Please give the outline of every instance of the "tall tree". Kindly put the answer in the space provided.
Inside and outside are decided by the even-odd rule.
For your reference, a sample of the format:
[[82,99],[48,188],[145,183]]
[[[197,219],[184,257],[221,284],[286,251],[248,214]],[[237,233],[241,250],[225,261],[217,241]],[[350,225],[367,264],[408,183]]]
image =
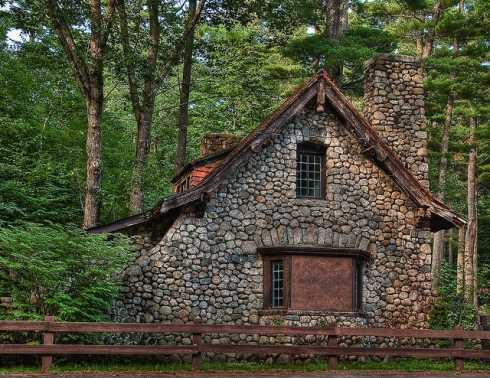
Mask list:
[[469,120],[469,137],[468,142],[470,146],[470,150],[468,158],[467,177],[467,194],[468,222],[466,231],[464,252],[465,260],[465,296],[468,302],[475,303],[475,284],[477,244],[477,184],[476,180],[477,176],[477,152],[475,136],[476,123],[476,119],[473,115]]
[[[348,27],[348,11],[350,3],[350,0],[327,0],[324,5],[325,35],[329,41],[337,42],[342,39]],[[331,77],[336,81],[340,81],[342,74],[342,64],[333,64],[329,69]]]
[[[148,20],[144,20],[140,15],[143,10],[142,1],[132,2],[125,0],[118,0],[118,10],[120,25],[120,37],[125,65],[131,103],[137,126],[136,146],[132,172],[129,207],[131,213],[141,213],[144,209],[144,192],[143,179],[150,151],[151,137],[157,90],[170,74],[173,68],[178,62],[183,50],[187,50],[187,42],[192,36],[205,5],[205,0],[201,0],[198,6],[196,1],[191,0],[189,4],[190,9],[183,28],[182,36],[174,41],[165,41],[171,46],[161,54],[160,41],[161,30],[171,28],[166,17],[161,17],[160,10],[163,5],[156,0],[147,0],[145,12],[148,16]],[[138,57],[143,47],[138,44],[141,37],[140,31],[144,28],[148,24],[147,35],[148,44],[145,61],[138,62]],[[133,5],[132,12],[135,16],[132,21],[134,25],[133,31],[129,26],[130,16],[127,11],[127,4]],[[192,57],[192,44],[189,49]]]
[[[192,60],[194,40],[194,25],[192,27],[185,37],[185,44],[183,58],[183,65],[182,82],[180,88],[180,101],[179,106],[178,129],[177,144],[175,168],[176,172],[177,172],[185,165],[187,156],[187,132],[189,120],[189,101],[191,81],[192,64]],[[197,0],[189,0],[189,18],[193,19],[195,16],[197,4]]]
[[[439,164],[438,189],[436,194],[437,198],[443,201],[445,197],[445,190],[448,166],[449,137],[449,133],[452,121],[454,104],[454,98],[452,94],[449,94],[445,114],[445,119],[443,124],[441,150],[441,156]],[[439,275],[444,252],[445,233],[442,229],[441,231],[434,233],[433,241],[432,262],[432,275],[433,279],[432,284],[433,289],[437,290],[439,285]]]
[[432,54],[435,38],[435,30],[438,23],[441,17],[443,10],[443,5],[441,0],[436,0],[433,5],[432,12],[429,22],[427,22],[426,33],[420,53],[421,57],[425,59],[431,56]]
[[[129,204],[130,212],[135,213],[142,213],[144,204],[143,175],[149,151],[155,99],[155,75],[160,39],[161,28],[159,20],[159,2],[155,0],[147,0],[146,4],[148,15],[148,50],[144,67],[140,68],[143,72],[142,92],[140,96],[136,74],[135,53],[131,46],[125,0],[118,0],[118,9],[121,38],[131,103],[137,126],[136,149],[133,165]],[[141,1],[136,6],[142,6]],[[140,29],[140,24],[135,27]],[[138,13],[142,10],[136,9]]]
[[[437,198],[443,201],[445,198],[445,192],[448,164],[449,140],[450,129],[452,122],[454,107],[454,94],[450,92],[447,97],[447,103],[445,111],[445,117],[442,132],[442,139],[440,155],[439,168]],[[433,279],[432,284],[433,289],[437,290],[439,286],[439,277],[442,259],[443,261],[446,231],[442,230],[433,234],[432,266],[432,275]],[[442,10],[442,5],[441,1],[437,0],[434,5],[432,16],[432,23],[429,27],[421,52],[421,57],[425,59],[429,58],[432,53],[433,49],[435,34],[435,28],[441,16]],[[458,51],[458,43],[456,37],[453,46],[454,51]]]
[[[445,195],[448,166],[449,138],[454,109],[455,96],[454,89],[451,87],[454,82],[454,72],[449,73],[449,87],[447,97],[447,103],[445,109],[445,117],[442,130],[442,137],[440,153],[437,196],[440,200],[445,201]],[[441,267],[441,263],[444,258],[444,247],[448,233],[442,230],[434,234],[433,239],[433,258],[432,263],[433,289],[437,290],[439,285],[439,276]],[[422,52],[422,58],[428,58],[433,50],[435,31],[437,24],[443,15],[442,1],[437,0],[434,5],[431,22],[429,26],[426,38],[424,40],[424,44]],[[452,50],[452,57],[458,57],[460,46],[457,33],[453,37]],[[464,0],[459,0],[458,5],[458,15],[462,17],[464,10]]]
[[98,224],[101,202],[102,147],[101,142],[101,126],[104,98],[104,83],[103,72],[107,43],[113,20],[113,16],[116,0],[109,0],[104,13],[101,0],[90,0],[88,13],[90,34],[87,55],[82,51],[86,50],[77,44],[74,37],[74,25],[69,24],[65,16],[69,12],[61,9],[57,0],[46,0],[46,6],[47,14],[71,65],[76,81],[85,100],[87,117],[86,152],[86,186],[85,193],[83,227],[89,228]]
[[456,280],[456,290],[458,294],[463,294],[464,290],[464,281],[465,261],[464,257],[465,241],[465,226],[460,226],[458,230],[458,250],[457,257]]

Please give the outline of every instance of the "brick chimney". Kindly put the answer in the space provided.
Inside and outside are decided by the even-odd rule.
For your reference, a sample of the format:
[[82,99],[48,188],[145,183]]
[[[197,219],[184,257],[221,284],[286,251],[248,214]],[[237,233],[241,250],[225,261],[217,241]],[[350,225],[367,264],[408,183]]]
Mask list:
[[235,146],[240,142],[240,137],[231,134],[219,133],[212,133],[207,135],[201,140],[200,149],[200,156],[201,158],[221,151]]
[[365,107],[364,114],[384,140],[400,158],[406,166],[424,186],[428,187],[428,167],[426,122],[424,104],[423,75],[420,60],[414,57],[382,54],[367,62],[365,67],[364,100]]

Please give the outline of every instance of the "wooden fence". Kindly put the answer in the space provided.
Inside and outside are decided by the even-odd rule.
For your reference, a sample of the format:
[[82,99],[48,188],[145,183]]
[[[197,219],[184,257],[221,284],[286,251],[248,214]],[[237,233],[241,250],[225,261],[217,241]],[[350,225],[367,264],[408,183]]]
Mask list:
[[[290,327],[235,325],[179,324],[140,323],[113,323],[57,322],[51,316],[42,321],[0,321],[0,331],[17,332],[24,331],[41,332],[43,336],[43,345],[9,344],[0,344],[0,355],[40,355],[44,372],[52,366],[53,356],[80,355],[117,355],[122,356],[145,355],[192,355],[192,370],[199,371],[203,353],[210,352],[216,353],[265,354],[279,353],[293,355],[319,355],[327,357],[327,367],[331,370],[336,369],[338,356],[385,356],[428,358],[449,358],[454,360],[456,369],[462,371],[465,359],[490,359],[490,350],[472,349],[465,349],[465,340],[490,340],[490,331],[468,331],[458,328],[451,330],[434,330],[371,328],[340,328],[333,325],[323,328]],[[105,345],[55,344],[55,335],[64,333],[147,333],[170,334],[184,333],[192,335],[192,345]],[[326,338],[326,345],[273,345],[251,344],[223,344],[203,343],[202,334],[237,334],[275,336],[322,336]],[[395,338],[438,339],[452,340],[452,348],[423,348],[407,347],[395,348],[339,346],[339,338],[343,336],[351,337],[356,336],[365,337],[369,336]]]

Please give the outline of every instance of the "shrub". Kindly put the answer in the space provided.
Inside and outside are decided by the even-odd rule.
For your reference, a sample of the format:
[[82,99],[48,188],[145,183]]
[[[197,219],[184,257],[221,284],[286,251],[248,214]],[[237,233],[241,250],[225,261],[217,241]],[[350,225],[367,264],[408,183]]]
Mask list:
[[429,315],[429,324],[432,329],[451,329],[457,326],[462,326],[466,329],[474,329],[476,318],[476,310],[472,304],[466,303],[463,293],[457,293],[456,278],[456,269],[444,263],[441,267],[439,279],[439,296]]
[[121,285],[121,273],[131,257],[132,253],[127,238],[122,236],[90,235],[74,226],[42,225],[30,223],[15,227],[11,226],[0,229],[0,295],[11,297],[13,306],[0,308],[0,319],[38,319],[46,315],[55,315],[57,319],[69,321],[99,321],[108,318],[112,303],[119,293]]

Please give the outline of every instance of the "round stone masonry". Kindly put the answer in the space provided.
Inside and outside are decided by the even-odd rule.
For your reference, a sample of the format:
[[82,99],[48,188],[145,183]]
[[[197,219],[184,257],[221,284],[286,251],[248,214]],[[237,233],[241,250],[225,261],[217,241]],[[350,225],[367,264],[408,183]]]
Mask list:
[[[226,178],[208,202],[203,214],[182,213],[167,232],[156,240],[150,238],[151,230],[136,237],[138,257],[127,270],[124,296],[116,311],[120,320],[185,323],[198,319],[211,324],[278,324],[300,326],[321,326],[334,320],[344,326],[409,327],[426,327],[429,308],[432,301],[430,267],[430,229],[421,220],[420,212],[388,176],[364,156],[356,139],[335,115],[327,109],[323,114],[310,111],[302,112],[280,130],[269,145],[251,157]],[[264,310],[263,261],[256,248],[267,246],[313,246],[340,248],[355,248],[368,251],[370,255],[363,268],[361,312],[357,313],[310,312],[295,310],[273,315]],[[296,199],[296,145],[307,140],[321,143],[326,147],[325,200]],[[407,68],[409,75],[416,74]]]
[[365,68],[364,97],[364,114],[385,141],[411,171],[420,182],[428,188],[428,159],[426,122],[424,104],[423,76],[421,62],[416,57],[382,54],[366,62]]

